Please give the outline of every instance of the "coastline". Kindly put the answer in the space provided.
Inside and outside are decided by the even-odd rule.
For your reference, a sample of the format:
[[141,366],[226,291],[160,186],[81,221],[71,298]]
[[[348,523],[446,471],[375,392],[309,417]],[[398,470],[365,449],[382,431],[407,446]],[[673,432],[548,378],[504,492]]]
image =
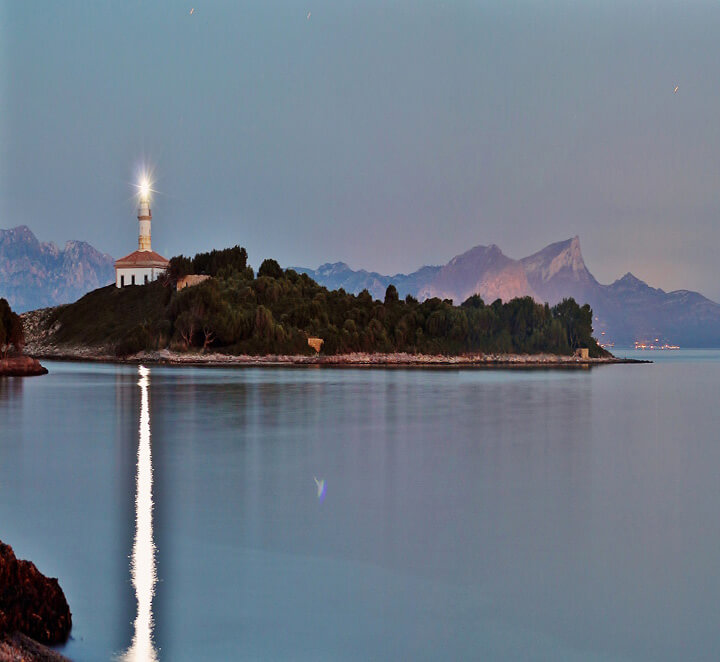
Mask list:
[[332,355],[264,355],[260,356],[213,353],[182,353],[169,350],[145,351],[125,357],[117,357],[103,347],[26,347],[28,354],[38,359],[96,362],[119,364],[143,364],[220,367],[366,367],[388,368],[395,367],[504,368],[543,367],[582,368],[600,365],[653,363],[649,360],[618,358],[614,357],[588,358],[550,354],[468,354],[455,356],[396,353],[387,354],[359,353]]
[[167,349],[141,352],[129,356],[119,357],[115,355],[114,346],[102,345],[55,344],[52,339],[56,328],[48,328],[47,317],[54,309],[46,308],[21,314],[26,336],[25,354],[36,359],[97,362],[118,364],[178,365],[216,367],[343,367],[356,368],[363,367],[386,368],[409,367],[424,368],[586,368],[598,365],[641,363],[653,363],[649,360],[623,359],[614,357],[590,358],[545,353],[533,354],[496,354],[471,353],[460,355],[442,355],[395,353],[368,353],[362,352],[333,355],[316,354],[308,355],[233,355],[216,352],[178,352]]

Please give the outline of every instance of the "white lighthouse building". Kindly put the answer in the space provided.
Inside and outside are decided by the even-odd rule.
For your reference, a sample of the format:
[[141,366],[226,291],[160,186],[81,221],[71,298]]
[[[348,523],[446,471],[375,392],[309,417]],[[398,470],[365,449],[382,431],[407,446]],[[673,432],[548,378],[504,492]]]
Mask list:
[[150,187],[147,181],[143,181],[140,187],[140,199],[137,217],[139,224],[138,250],[115,261],[116,287],[120,288],[131,285],[142,285],[154,281],[167,269],[169,261],[151,249],[151,226],[152,216],[149,203],[150,199]]

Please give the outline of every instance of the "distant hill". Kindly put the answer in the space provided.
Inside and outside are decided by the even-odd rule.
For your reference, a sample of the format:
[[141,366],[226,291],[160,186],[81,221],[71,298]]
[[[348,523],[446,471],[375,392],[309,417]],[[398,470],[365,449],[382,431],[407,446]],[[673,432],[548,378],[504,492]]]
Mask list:
[[589,303],[593,309],[595,334],[602,342],[631,347],[635,341],[658,341],[690,347],[720,347],[720,305],[695,292],[680,290],[669,292],[653,288],[629,273],[609,285],[600,284],[586,267],[582,254],[578,236],[552,244],[520,261],[509,258],[496,246],[477,246],[451,260],[443,267],[426,267],[407,275],[386,276],[365,271],[353,271],[345,263],[326,264],[316,270],[297,268],[327,287],[337,287],[340,279],[348,292],[357,293],[366,288],[376,298],[382,298],[387,284],[394,283],[402,295],[411,294],[422,300],[432,297],[453,299],[457,305],[476,292],[488,303],[499,298],[505,301],[514,297],[529,295],[538,301],[554,305],[567,296],[581,303]]
[[0,297],[6,298],[14,310],[21,312],[38,308],[73,302],[89,291],[108,284],[114,280],[114,259],[109,255],[99,252],[88,243],[80,241],[67,241],[62,251],[52,242],[40,242],[26,225],[6,230],[0,229]]

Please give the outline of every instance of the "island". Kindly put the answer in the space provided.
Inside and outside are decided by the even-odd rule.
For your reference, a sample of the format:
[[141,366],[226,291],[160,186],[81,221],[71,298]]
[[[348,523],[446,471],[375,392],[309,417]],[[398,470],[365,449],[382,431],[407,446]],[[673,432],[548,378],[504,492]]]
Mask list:
[[388,286],[383,300],[376,300],[366,291],[354,294],[322,287],[307,275],[283,268],[273,259],[264,260],[256,273],[247,263],[247,250],[239,246],[170,259],[166,272],[154,282],[120,287],[114,284],[92,291],[72,304],[33,311],[22,315],[27,353],[34,357],[174,363],[381,365],[587,364],[617,362],[592,336],[592,309],[569,298],[552,307],[527,297],[487,303],[475,294],[459,305],[435,297],[421,302],[410,295],[401,300],[394,285]]

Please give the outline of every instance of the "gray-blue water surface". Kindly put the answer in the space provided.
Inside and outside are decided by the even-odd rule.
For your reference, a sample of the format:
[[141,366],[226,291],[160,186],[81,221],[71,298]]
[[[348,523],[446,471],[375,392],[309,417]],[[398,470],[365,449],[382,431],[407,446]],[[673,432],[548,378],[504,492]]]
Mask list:
[[[720,649],[720,405],[720,351],[642,353],[658,362],[650,365],[614,365],[587,370],[237,369],[150,367],[148,388],[156,575],[152,640],[160,660],[716,660]],[[0,538],[47,574],[59,578],[75,617],[72,638],[61,650],[75,660],[107,660],[128,650],[134,637],[137,606],[130,570],[135,536],[141,396],[137,367],[51,362],[47,377],[0,380]],[[320,500],[315,478],[326,483]]]

